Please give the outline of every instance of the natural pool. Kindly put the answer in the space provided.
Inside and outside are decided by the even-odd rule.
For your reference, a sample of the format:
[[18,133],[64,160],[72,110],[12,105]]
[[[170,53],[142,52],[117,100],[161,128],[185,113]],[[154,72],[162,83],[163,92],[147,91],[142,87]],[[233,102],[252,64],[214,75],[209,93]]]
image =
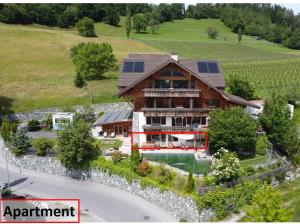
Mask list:
[[142,157],[148,160],[158,162],[162,162],[174,167],[181,169],[188,172],[192,172],[196,174],[202,174],[207,173],[212,170],[211,169],[211,161],[207,160],[201,160],[199,161],[195,159],[194,154],[190,153],[181,153],[183,154],[177,153],[144,153]]

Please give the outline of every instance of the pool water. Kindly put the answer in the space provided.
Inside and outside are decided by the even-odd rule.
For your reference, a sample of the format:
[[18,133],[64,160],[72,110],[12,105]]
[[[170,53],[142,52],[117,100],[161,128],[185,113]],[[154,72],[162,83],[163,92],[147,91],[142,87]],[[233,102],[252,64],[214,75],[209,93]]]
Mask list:
[[169,153],[171,154],[163,153],[144,153],[142,157],[150,161],[161,162],[165,163],[169,165],[185,171],[190,172],[197,174],[202,174],[207,173],[211,171],[211,161],[207,160],[201,160],[199,161],[195,159],[194,154],[181,154]]

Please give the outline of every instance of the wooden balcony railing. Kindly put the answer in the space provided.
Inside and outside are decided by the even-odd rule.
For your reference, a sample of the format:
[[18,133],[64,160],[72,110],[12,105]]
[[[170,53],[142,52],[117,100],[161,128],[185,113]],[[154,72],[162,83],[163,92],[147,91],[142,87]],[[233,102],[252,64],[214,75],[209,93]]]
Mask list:
[[166,89],[158,88],[160,89],[154,88],[146,88],[144,89],[143,89],[145,98],[146,97],[199,97],[200,95],[200,90],[196,89]]
[[144,112],[145,116],[196,116],[206,114],[206,115],[213,109],[211,108],[143,108],[142,111]]

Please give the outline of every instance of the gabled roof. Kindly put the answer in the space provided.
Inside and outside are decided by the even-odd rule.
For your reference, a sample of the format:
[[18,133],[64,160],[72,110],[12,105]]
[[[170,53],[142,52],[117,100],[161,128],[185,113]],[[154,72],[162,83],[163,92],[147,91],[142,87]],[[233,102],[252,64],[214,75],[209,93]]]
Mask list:
[[[120,73],[118,83],[119,87],[125,88],[132,84],[143,77],[167,62],[171,59],[171,54],[129,54],[128,58],[124,59],[122,63],[121,62]],[[198,73],[197,61],[204,61],[202,60],[184,59],[180,59],[176,62],[180,65],[182,65],[188,68],[197,76],[201,78],[210,83],[211,86],[217,87],[224,88],[225,84],[223,75],[221,72],[217,74],[207,73]],[[124,73],[122,67],[123,69],[123,64],[128,61],[144,61],[144,73]],[[210,60],[209,62],[214,62],[218,63],[219,62]],[[220,66],[219,69],[220,72]]]
[[227,100],[232,102],[238,104],[245,106],[249,106],[251,107],[258,108],[259,110],[260,106],[254,103],[247,100],[245,100],[245,99],[235,95],[227,93],[223,93],[223,94]]

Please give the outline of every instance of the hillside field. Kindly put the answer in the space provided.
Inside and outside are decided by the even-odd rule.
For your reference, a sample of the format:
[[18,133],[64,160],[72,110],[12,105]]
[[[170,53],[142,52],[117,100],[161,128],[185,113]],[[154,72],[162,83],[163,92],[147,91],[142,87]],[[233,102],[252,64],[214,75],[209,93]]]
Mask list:
[[[104,80],[89,82],[88,88],[82,90],[75,88],[73,83],[74,73],[74,67],[70,59],[69,50],[74,44],[85,41],[107,42],[111,44],[119,61],[131,52],[145,53],[150,52],[176,52],[181,57],[204,59],[216,59],[220,61],[226,80],[231,75],[241,77],[250,81],[256,88],[256,94],[264,98],[275,92],[288,93],[293,91],[300,86],[300,51],[293,50],[262,40],[257,40],[253,37],[244,36],[241,43],[237,43],[237,35],[231,32],[221,21],[214,19],[195,20],[191,19],[177,20],[173,22],[163,23],[156,34],[144,33],[139,35],[132,30],[130,39],[125,38],[124,18],[121,18],[120,26],[115,27],[102,23],[96,23],[97,38],[84,38],[79,36],[75,29],[66,29],[50,28],[38,25],[25,26],[0,24],[0,33],[6,35],[0,35],[0,44],[1,48],[0,57],[0,96],[6,97],[12,100],[12,110],[21,111],[53,106],[60,106],[68,104],[79,104],[111,102],[118,101],[116,84],[118,72],[106,74],[108,78]],[[206,31],[209,26],[215,27],[219,32],[218,39],[208,39]]]

